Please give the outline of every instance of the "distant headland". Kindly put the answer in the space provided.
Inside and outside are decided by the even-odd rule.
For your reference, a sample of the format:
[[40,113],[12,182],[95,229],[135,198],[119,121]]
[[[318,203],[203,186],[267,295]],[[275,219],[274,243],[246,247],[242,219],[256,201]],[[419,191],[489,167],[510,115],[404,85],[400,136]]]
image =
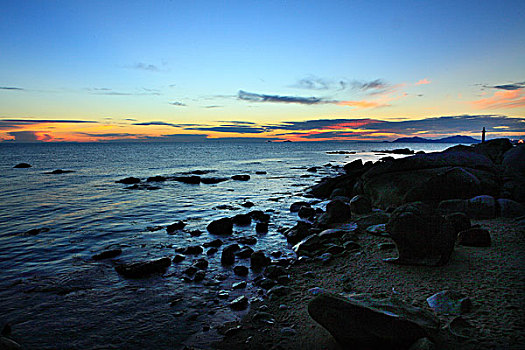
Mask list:
[[437,139],[429,139],[418,137],[413,137],[399,138],[393,141],[393,143],[463,143],[467,144],[480,143],[481,141],[477,139],[473,138],[469,136],[455,135],[457,136],[453,136]]

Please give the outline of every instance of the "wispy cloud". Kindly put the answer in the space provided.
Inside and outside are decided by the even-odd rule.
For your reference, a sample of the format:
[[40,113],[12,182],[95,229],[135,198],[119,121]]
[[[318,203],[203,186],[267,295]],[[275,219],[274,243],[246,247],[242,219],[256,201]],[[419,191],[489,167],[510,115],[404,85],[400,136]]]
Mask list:
[[422,79],[415,83],[415,85],[424,85],[429,84],[432,82],[426,78],[425,78],[423,79]]
[[503,84],[499,85],[489,86],[485,85],[484,87],[486,87],[504,90],[517,90],[525,88],[525,82],[516,82],[518,83]]
[[385,107],[389,106],[388,104],[375,101],[360,100],[358,101],[340,101],[336,104],[343,106],[355,107],[360,108],[370,108]]
[[474,107],[480,109],[504,109],[525,107],[525,93],[524,89],[504,89],[501,91],[496,91],[492,97],[484,98],[470,102]]
[[125,91],[117,91],[110,88],[103,87],[101,88],[87,88],[86,90],[90,93],[94,95],[118,96],[132,96],[153,95],[157,96],[161,95],[159,90],[146,88],[136,89],[138,90],[133,92]]
[[348,84],[346,80],[333,80],[321,78],[313,76],[309,76],[298,81],[293,85],[291,87],[302,89],[311,90],[332,90],[330,89],[344,90]]
[[40,119],[0,119],[0,130],[4,130],[15,129],[28,126],[40,124],[53,124],[74,123],[99,123],[95,121],[77,120],[62,120]]
[[168,126],[178,128],[182,128],[196,126],[201,126],[201,124],[177,124],[160,121],[152,121],[150,122],[146,122],[134,123],[131,125],[142,126]]
[[331,103],[320,98],[314,97],[283,96],[277,95],[271,95],[252,93],[241,90],[238,93],[238,99],[251,102],[262,102],[285,103],[293,103],[310,105],[314,104]]
[[25,89],[17,87],[4,86],[0,86],[0,90],[4,90],[17,91],[24,91]]
[[356,89],[364,91],[373,90],[381,90],[386,88],[390,85],[384,81],[380,79],[375,79],[377,80],[367,81],[358,81],[356,80],[352,81],[352,86],[355,90]]
[[154,72],[158,72],[162,70],[156,65],[140,62],[137,63],[131,66],[131,68],[141,70],[149,71]]
[[176,106],[183,107],[187,106],[186,104],[181,102],[175,101],[174,102],[170,102],[170,104]]
[[218,108],[222,108],[222,106],[218,105],[208,105],[206,106],[203,107],[209,109]]
[[215,127],[195,127],[185,128],[185,130],[202,131],[209,131],[225,133],[230,133],[251,134],[256,134],[263,133],[267,130],[262,127],[249,126],[235,125],[222,125]]
[[11,137],[15,138],[11,140],[6,140],[9,142],[39,142],[46,141],[52,138],[51,137],[51,136],[46,134],[41,136],[39,135],[34,131],[15,131],[11,132],[6,133]]

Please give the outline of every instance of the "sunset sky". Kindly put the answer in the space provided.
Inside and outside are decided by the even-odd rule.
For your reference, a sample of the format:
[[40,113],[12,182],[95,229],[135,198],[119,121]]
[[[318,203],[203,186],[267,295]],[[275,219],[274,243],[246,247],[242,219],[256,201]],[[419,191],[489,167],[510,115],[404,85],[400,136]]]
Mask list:
[[525,138],[525,1],[202,1],[39,1],[1,0],[0,20],[0,140],[20,142],[51,141],[199,141],[228,138],[291,140],[390,140],[407,136],[434,138],[460,134],[479,138],[481,128],[486,126],[489,137]]

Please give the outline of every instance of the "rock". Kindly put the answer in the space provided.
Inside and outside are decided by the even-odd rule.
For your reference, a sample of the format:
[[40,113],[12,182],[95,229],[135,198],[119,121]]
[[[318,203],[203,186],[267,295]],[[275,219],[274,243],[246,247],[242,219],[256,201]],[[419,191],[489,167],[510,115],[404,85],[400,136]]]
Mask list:
[[0,349],[5,350],[19,350],[23,349],[21,345],[18,344],[18,343],[11,339],[3,336],[0,336]]
[[198,176],[176,176],[171,178],[172,180],[180,182],[187,184],[200,184],[201,180],[202,179]]
[[349,204],[351,212],[357,214],[366,214],[371,212],[372,211],[372,207],[371,202],[368,198],[361,195],[356,195],[351,199]]
[[324,263],[327,263],[331,261],[333,257],[333,255],[332,254],[327,252],[328,253],[324,253],[319,256],[318,259],[319,260]]
[[231,177],[233,180],[240,181],[246,181],[250,180],[250,175],[235,175]]
[[467,213],[468,202],[466,200],[458,199],[449,199],[451,200],[447,200],[441,201],[438,205],[438,210],[443,214],[449,214],[458,212]]
[[206,253],[209,257],[210,256],[214,254],[217,253],[218,249],[214,247],[213,247],[209,249],[208,249]]
[[269,265],[271,260],[269,259],[271,258],[266,257],[263,251],[256,251],[251,255],[250,260],[250,264],[252,269],[261,269],[261,268]]
[[384,250],[382,251],[394,249],[396,248],[395,244],[391,243],[379,243],[378,246],[379,250]]
[[12,168],[28,168],[33,167],[30,164],[26,163],[20,163],[16,165]]
[[251,236],[243,236],[245,237],[241,237],[238,239],[237,240],[239,243],[249,245],[253,245],[257,243],[257,239],[255,237]]
[[149,177],[148,177],[146,181],[149,182],[162,182],[167,180],[166,177],[158,175],[157,176]]
[[334,244],[328,244],[326,247],[325,252],[330,254],[332,255],[336,255],[341,253],[345,251],[345,247]]
[[179,222],[176,222],[167,226],[166,229],[168,234],[173,234],[175,231],[182,230],[186,225],[187,224],[182,221],[177,221]]
[[280,333],[282,336],[289,337],[295,336],[297,332],[296,331],[296,330],[290,327],[284,327],[280,329]]
[[163,229],[163,227],[161,226],[149,226],[145,228],[147,229],[145,230],[148,230],[150,232],[155,232]]
[[196,245],[194,246],[190,246],[176,249],[177,252],[186,255],[197,255],[202,253],[203,251],[203,250],[202,246]]
[[296,202],[292,204],[291,204],[290,208],[290,212],[298,212],[301,208],[302,207],[308,207],[312,206],[307,202],[301,201],[297,202]]
[[40,228],[37,228],[29,230],[24,233],[24,235],[30,236],[34,236],[37,235],[41,233],[45,233],[50,231],[50,228],[44,227]]
[[267,233],[269,228],[269,227],[268,223],[264,222],[258,222],[256,225],[255,229],[257,233]]
[[138,183],[140,184],[135,184],[131,186],[125,187],[126,190],[157,190],[162,188],[157,186],[152,186],[148,184]]
[[193,264],[195,267],[202,270],[207,268],[209,264],[209,263],[206,259],[202,258],[196,260]]
[[278,283],[275,280],[267,278],[264,278],[256,282],[256,285],[266,290],[268,290],[270,289]]
[[384,237],[388,237],[389,235],[387,231],[386,230],[386,224],[380,224],[376,225],[372,225],[367,227],[365,231],[366,233],[377,236]]
[[506,151],[503,158],[502,165],[504,172],[504,177],[503,192],[504,196],[521,203],[525,203],[525,144],[520,144]]
[[269,265],[271,266],[267,266],[264,272],[264,276],[270,278],[274,280],[277,280],[280,276],[287,275],[286,271],[283,267],[275,265]]
[[320,249],[321,247],[321,240],[318,235],[313,234],[305,238],[300,242],[293,246],[293,248],[292,248],[297,255],[305,255],[310,256],[312,252],[313,252]]
[[65,174],[75,172],[72,170],[67,170],[58,169],[54,170],[50,172],[46,172],[45,174],[57,174],[57,175],[61,174]]
[[431,207],[420,202],[415,202],[402,205],[393,212],[391,217],[386,226],[387,231],[396,244],[399,255],[398,259],[386,259],[385,261],[401,264],[414,265],[443,265],[447,263],[454,249],[456,234],[452,225],[445,218],[440,215],[435,213]]
[[115,181],[116,183],[129,184],[135,184],[140,183],[140,179],[138,178],[132,177],[128,177],[123,179]]
[[511,218],[520,217],[525,215],[525,206],[513,200],[509,199],[498,199],[497,204],[499,208],[499,213],[501,217]]
[[340,229],[326,229],[319,233],[318,237],[322,240],[329,240],[335,238],[340,238],[346,233],[344,230]]
[[314,217],[316,213],[315,209],[310,207],[303,206],[299,209],[298,214],[298,216],[301,218],[305,219],[309,219]]
[[217,294],[217,297],[220,299],[228,299],[229,295],[229,292],[224,290],[220,290]]
[[343,243],[343,248],[347,251],[360,250],[361,248],[361,246],[359,244],[352,241],[348,241]]
[[304,221],[300,221],[295,224],[297,225],[284,232],[288,242],[292,245],[294,245],[298,243],[303,239],[307,237],[310,233],[310,228],[311,230],[312,226],[310,223],[302,222]]
[[351,213],[350,206],[340,200],[336,199],[329,202],[326,207],[326,212],[319,217],[318,222],[321,225],[328,225],[336,223],[342,223],[350,221],[351,217]]
[[480,247],[487,247],[491,246],[491,239],[490,234],[488,230],[477,227],[473,227],[463,231],[459,232],[458,237],[458,244],[465,246]]
[[200,282],[205,279],[206,272],[202,270],[196,271],[193,279],[194,282]]
[[233,224],[240,226],[249,226],[251,223],[251,215],[249,214],[236,214],[232,219]]
[[225,247],[222,252],[221,259],[221,264],[226,265],[232,265],[235,261],[235,252],[239,250],[239,245],[237,244],[232,244]]
[[385,224],[389,221],[390,215],[384,212],[380,211],[381,212],[375,212],[371,214],[361,217],[355,221],[357,228],[361,231],[365,231],[369,226],[381,224]]
[[467,214],[471,217],[477,219],[491,219],[495,217],[497,212],[496,207],[496,202],[493,196],[486,195],[482,195],[469,199],[467,202]]
[[249,214],[253,220],[260,222],[267,223],[270,221],[270,215],[260,210],[253,210],[255,211],[251,211]]
[[189,231],[189,234],[193,237],[198,237],[202,235],[203,231],[202,231],[198,229],[194,230]]
[[190,266],[186,268],[183,272],[184,274],[189,276],[194,275],[197,271],[198,270],[197,267],[193,266]]
[[118,248],[117,249],[107,250],[100,253],[96,254],[92,256],[92,259],[97,261],[100,260],[113,258],[119,256],[121,253],[122,255],[122,250]]
[[258,175],[264,175],[268,173],[265,171],[256,171],[255,173]]
[[148,277],[153,274],[161,274],[165,272],[167,268],[171,265],[171,260],[168,256],[160,259],[150,261],[115,265],[115,271],[124,277],[129,278],[143,278]]
[[361,159],[357,159],[353,161],[344,165],[344,169],[347,174],[350,174],[363,168],[363,162]]
[[207,227],[208,232],[212,234],[219,235],[231,235],[233,232],[233,223],[232,219],[228,218],[220,218],[222,219],[215,220],[210,223]]
[[178,263],[183,261],[184,259],[185,261],[185,256],[181,254],[178,254],[174,256],[173,261],[174,263]]
[[341,189],[341,193],[345,195],[350,193],[356,182],[357,178],[357,174],[349,174],[345,175],[341,175],[334,178],[328,178],[324,179],[319,183],[315,185],[310,188],[310,194],[318,198],[329,198],[333,193],[336,189]]
[[237,282],[232,284],[232,289],[236,290],[238,289],[242,289],[246,288],[247,284],[247,282],[245,281],[240,281],[242,282]]
[[227,181],[229,180],[228,178],[212,177],[202,177],[201,179],[200,177],[200,182],[204,184],[215,184]]
[[437,348],[435,344],[428,338],[424,337],[426,338],[421,338],[416,341],[412,345],[408,350],[436,350]]
[[291,287],[277,285],[273,287],[267,292],[269,296],[273,296],[280,297],[286,296],[290,294],[294,291]]
[[238,265],[240,266],[235,266],[233,270],[236,275],[241,276],[247,276],[249,272],[249,269],[245,266],[244,266]]
[[342,347],[347,348],[363,347],[368,348],[381,348],[408,347],[417,340],[428,336],[438,331],[439,327],[439,320],[430,313],[424,310],[401,302],[394,299],[384,299],[376,298],[370,295],[355,295],[343,296],[325,293],[320,293],[308,304],[308,312],[313,319],[327,329]]
[[435,312],[439,314],[450,315],[455,315],[464,314],[470,312],[472,308],[472,303],[470,299],[459,292],[450,290],[446,290],[435,294],[428,298],[426,300],[428,304]]
[[250,201],[247,201],[239,205],[243,206],[241,207],[249,208],[253,207],[255,205],[254,203]]
[[314,167],[316,166],[312,167],[311,167],[306,170],[309,172],[311,172],[316,173],[318,169],[318,167]]
[[230,307],[232,310],[239,311],[243,310],[247,308],[249,304],[249,302],[246,296],[241,296],[235,299],[230,303]]
[[459,232],[469,229],[471,226],[471,222],[467,215],[463,213],[459,212],[455,213],[454,213],[447,215],[445,217],[448,222],[450,222],[456,234],[456,238]]
[[252,322],[259,324],[259,323],[266,324],[274,324],[275,322],[274,316],[271,314],[267,312],[263,311],[259,311],[255,313],[252,318]]
[[238,251],[237,251],[235,255],[241,259],[245,259],[250,258],[252,254],[254,251],[252,248],[248,247],[243,247],[243,248]]
[[203,246],[207,248],[209,247],[213,247],[217,248],[221,246],[223,244],[222,240],[218,239],[216,239],[209,242],[204,243]]

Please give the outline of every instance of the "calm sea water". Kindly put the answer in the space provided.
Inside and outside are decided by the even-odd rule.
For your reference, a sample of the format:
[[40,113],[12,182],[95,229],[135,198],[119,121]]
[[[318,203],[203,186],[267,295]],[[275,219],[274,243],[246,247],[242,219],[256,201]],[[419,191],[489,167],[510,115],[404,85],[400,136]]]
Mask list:
[[[91,255],[106,249],[119,247],[124,251],[119,260],[129,262],[175,255],[174,248],[200,244],[216,238],[206,232],[206,225],[215,219],[255,210],[269,211],[272,217],[268,234],[256,234],[254,226],[236,227],[233,237],[222,238],[226,245],[240,236],[255,236],[257,240],[253,250],[282,251],[285,257],[293,255],[283,236],[276,231],[281,226],[292,226],[298,218],[287,210],[291,203],[302,199],[305,190],[323,176],[338,174],[338,170],[325,164],[342,165],[355,159],[374,160],[384,156],[372,151],[408,147],[415,150],[436,151],[448,148],[450,144],[303,143],[207,143],[23,144],[0,144],[0,310],[0,326],[10,322],[15,338],[28,348],[48,349],[63,348],[180,348],[186,343],[204,347],[217,337],[216,329],[221,323],[242,317],[243,312],[231,312],[227,303],[242,294],[257,299],[259,291],[250,282],[254,275],[243,278],[235,276],[231,269],[220,266],[220,252],[206,257],[210,263],[203,283],[183,283],[182,271],[193,263],[192,257],[170,267],[165,275],[136,280],[124,279],[116,273],[111,261],[94,262]],[[249,174],[252,178],[247,182],[233,180],[211,185],[194,185],[171,181],[160,183],[160,190],[130,190],[114,181],[130,176],[145,179],[149,176],[182,174],[195,170],[213,170],[205,176],[228,177],[237,174]],[[204,230],[198,238],[186,232],[170,235],[164,230],[149,232],[147,226],[165,226],[179,220],[186,221],[188,230]],[[246,279],[249,286],[244,290],[231,290],[231,284]],[[35,236],[24,235],[25,231],[44,227],[50,229]],[[219,300],[216,296],[221,289],[231,292],[228,300]],[[67,174],[45,174],[55,169],[74,170]],[[33,166],[27,169],[13,169],[21,161]],[[248,210],[239,205],[249,200],[256,205]],[[327,154],[339,150],[356,151],[356,154]],[[305,171],[310,166],[321,166],[317,174]],[[215,277],[220,274],[228,275],[227,279],[219,282]],[[248,266],[250,261],[238,259],[238,264]],[[225,204],[237,209],[216,209]]]

